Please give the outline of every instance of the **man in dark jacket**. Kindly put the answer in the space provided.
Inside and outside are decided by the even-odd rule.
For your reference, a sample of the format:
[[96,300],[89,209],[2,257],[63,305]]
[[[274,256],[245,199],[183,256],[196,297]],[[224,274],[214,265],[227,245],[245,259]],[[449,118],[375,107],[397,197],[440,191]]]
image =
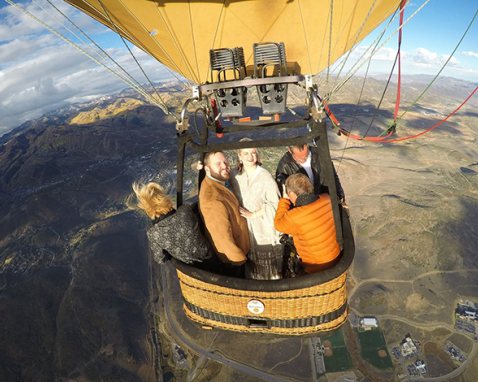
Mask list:
[[[276,172],[276,181],[280,189],[282,190],[288,176],[297,173],[301,173],[308,176],[314,186],[314,194],[318,195],[327,191],[324,185],[324,181],[320,166],[318,151],[317,147],[305,145],[289,146],[287,151],[279,161]],[[340,203],[345,203],[345,194],[335,169],[333,168],[337,194]]]

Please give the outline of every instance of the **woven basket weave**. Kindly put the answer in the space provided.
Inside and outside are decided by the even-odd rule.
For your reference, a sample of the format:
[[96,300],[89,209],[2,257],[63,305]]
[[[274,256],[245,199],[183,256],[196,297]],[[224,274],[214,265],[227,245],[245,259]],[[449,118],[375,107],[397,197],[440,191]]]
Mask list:
[[235,289],[207,283],[189,276],[178,270],[177,272],[183,297],[185,301],[184,310],[191,319],[205,325],[231,330],[247,332],[266,332],[289,335],[310,333],[334,329],[344,322],[347,316],[346,301],[346,272],[323,284],[297,289],[282,291],[256,291]]
[[348,312],[347,306],[346,283],[347,271],[353,261],[355,249],[351,226],[348,216],[342,215],[344,239],[343,249],[335,265],[331,268],[307,275],[289,279],[275,280],[248,280],[224,276],[173,260],[184,301],[183,309],[188,317],[208,328],[212,327],[243,332],[257,332],[290,335],[300,335],[336,329],[345,322]]

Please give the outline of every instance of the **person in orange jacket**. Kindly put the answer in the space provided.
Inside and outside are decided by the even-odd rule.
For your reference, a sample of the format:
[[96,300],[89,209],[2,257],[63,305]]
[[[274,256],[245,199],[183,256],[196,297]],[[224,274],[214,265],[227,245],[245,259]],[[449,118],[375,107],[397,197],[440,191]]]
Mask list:
[[306,273],[313,273],[327,268],[333,265],[341,250],[336,239],[336,230],[333,217],[331,200],[328,194],[314,195],[314,188],[310,180],[306,175],[298,173],[288,177],[285,184],[283,197],[279,201],[274,223],[277,230],[283,233],[291,235],[298,254],[301,259],[303,267]]

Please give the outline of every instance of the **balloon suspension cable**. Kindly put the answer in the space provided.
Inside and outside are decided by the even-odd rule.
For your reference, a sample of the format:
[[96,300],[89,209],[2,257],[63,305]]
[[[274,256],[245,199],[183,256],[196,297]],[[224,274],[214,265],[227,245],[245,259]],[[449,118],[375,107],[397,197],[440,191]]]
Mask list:
[[[370,63],[373,57],[379,49],[379,45],[383,37],[392,24],[395,18],[399,9],[398,7],[393,14],[389,19],[387,24],[373,42],[372,44],[367,47],[356,63],[363,59],[370,50],[372,52],[367,56],[363,63],[367,62],[367,66],[370,66]],[[353,77],[353,74],[344,80],[342,84],[338,85],[339,78],[342,71],[345,66],[346,62],[349,58],[352,52],[358,45],[355,43],[348,52],[346,56],[342,56],[339,60],[334,66],[332,73],[340,66],[339,72],[336,76],[336,80],[334,84],[333,89],[339,89]],[[329,101],[333,98],[335,92],[330,92],[328,97]],[[318,82],[320,88],[324,84],[319,82]],[[356,33],[356,38],[358,38],[360,34]],[[369,14],[371,14],[372,8],[369,9]]]
[[[215,45],[216,41],[216,40],[220,26],[220,22],[222,18],[225,7],[225,0],[222,4],[221,10],[217,20],[216,26],[213,38],[211,44],[210,49],[213,49]],[[212,71],[210,66],[208,66],[208,69],[206,78],[209,78],[211,75],[212,77]]]
[[[344,86],[355,74],[368,60],[372,56],[376,54],[380,49],[388,43],[393,36],[407,24],[428,4],[430,0],[426,0],[414,13],[407,18],[399,28],[392,33],[375,49],[371,53],[367,53],[370,51],[370,46],[350,69],[348,73],[346,74],[346,78],[335,87],[334,87],[330,93],[332,95]],[[376,44],[374,42],[372,45]]]
[[[344,59],[342,60],[341,61],[340,68],[336,76],[333,87],[335,87],[340,76],[353,50],[357,45],[358,44],[360,35],[362,32],[375,7],[377,0],[374,0],[369,9],[368,12],[361,25],[355,34],[351,48],[348,51]],[[355,9],[357,7],[358,3],[358,1],[355,5]],[[384,31],[382,34],[383,35]]]
[[125,83],[151,102],[161,107],[154,99],[151,99],[151,96],[135,83],[131,78],[123,76],[122,74],[116,71],[94,57],[88,52],[77,44],[37,17],[32,13],[16,3],[12,0],[5,0],[6,2],[34,20],[36,21],[44,27],[50,32],[87,57],[94,62],[103,67],[111,73],[115,75],[119,78]]
[[434,77],[421,93],[406,109],[399,117],[398,120],[399,122],[409,110],[418,103],[418,102],[424,95],[429,89],[433,83],[437,80],[441,73],[448,64],[451,59],[456,52],[475,21],[478,15],[478,8],[477,8],[472,18],[460,39],[455,47],[452,52],[447,59],[443,64],[440,69]]
[[[397,53],[394,64],[378,107],[379,108],[383,99],[386,90],[389,84],[395,65],[398,61],[398,80],[396,101],[394,111],[394,121],[391,126],[377,137],[367,137],[367,134],[376,116],[376,112],[364,136],[355,135],[348,131],[340,127],[340,124],[325,103],[324,104],[326,112],[334,126],[339,129],[339,133],[342,133],[347,136],[354,139],[388,143],[398,142],[419,137],[424,134],[431,131],[442,124],[458,111],[474,94],[477,89],[476,89],[467,97],[465,101],[458,106],[454,111],[441,121],[435,124],[421,133],[400,138],[390,139],[391,135],[395,134],[397,123],[397,119],[400,102],[401,80],[400,53],[402,38],[402,32],[404,7],[407,0],[403,0],[400,5],[400,29]],[[432,83],[436,80],[442,71],[458,48],[474,22],[478,14],[478,8],[461,38],[452,53],[448,58],[440,70],[434,78],[411,106],[401,115],[399,119],[410,109],[412,105],[416,104],[423,95],[430,87]]]
[[[398,113],[400,104],[401,90],[401,53],[402,33],[404,29],[400,28],[398,38],[398,46],[397,50],[396,61],[398,59],[397,87],[397,91],[394,112],[394,124],[396,127]],[[405,5],[407,2],[407,0],[402,0],[400,7],[400,16],[399,23],[401,27],[403,25],[404,11]]]
[[329,26],[329,35],[328,48],[327,69],[326,81],[326,85],[328,88],[329,80],[329,70],[331,61],[332,33],[333,8],[333,0],[330,0],[330,10],[329,17],[330,21]]
[[[93,51],[93,53],[97,54],[100,59],[107,60],[107,59],[114,63],[118,68],[140,88],[146,91],[139,82],[134,79],[123,67],[100,46],[86,33],[70,18],[49,0],[47,0],[51,7],[53,8],[65,19],[74,27],[85,37],[87,41],[83,40],[82,37],[66,26],[64,26],[70,33],[81,41],[88,42],[98,49],[98,51]],[[40,4],[34,0],[33,1],[37,6],[46,11],[46,9]]]
[[[356,104],[351,126],[349,131],[352,132],[354,128],[355,124],[357,120],[359,107],[363,94],[365,87],[366,82],[368,78],[368,74],[371,66],[372,57],[370,57],[368,61],[367,66],[364,77],[362,83],[361,89]],[[338,165],[337,170],[338,172],[340,169],[340,167],[344,157],[346,148],[347,148],[349,140],[349,136],[346,136],[346,139]],[[377,45],[384,34],[386,30],[386,27],[382,32],[379,40],[377,40]],[[394,18],[393,16],[389,22],[389,25]],[[339,129],[338,131],[338,135],[342,135]]]
[[[375,110],[372,118],[365,132],[362,136],[362,138],[368,137],[368,133],[374,124],[374,123],[382,104],[391,81],[392,76],[394,72],[396,64],[397,64],[399,57],[398,50],[395,56],[394,62],[391,69],[380,99]],[[384,134],[390,134],[390,129],[388,129],[377,136],[382,138]],[[396,123],[394,119],[394,123],[392,123],[391,127],[395,127]]]
[[466,99],[444,118],[433,125],[427,129],[421,132],[416,134],[398,138],[387,139],[393,132],[391,129],[395,128],[395,126],[391,126],[386,132],[388,132],[387,136],[381,137],[362,137],[355,135],[349,133],[348,131],[341,129],[341,133],[353,139],[359,140],[363,140],[380,143],[394,143],[417,138],[435,129],[441,125],[458,112],[475,94],[478,90],[478,86],[476,86],[474,90],[466,97]]
[[180,122],[178,118],[174,113],[170,112],[165,102],[160,95],[155,86],[152,82],[135,56],[128,45],[125,39],[120,32],[117,25],[113,21],[110,14],[104,5],[102,0],[98,0],[98,1],[102,8],[109,21],[114,28],[116,32],[120,37],[123,43],[131,56],[152,88],[159,102],[155,103],[158,104],[165,114],[173,117],[178,124]]
[[[177,76],[179,75],[166,65],[163,65],[164,68],[183,85],[183,90],[188,89],[192,84],[191,80],[186,79],[182,76]],[[145,26],[143,22],[139,19],[128,9],[128,10],[132,18],[140,24],[145,31],[148,31],[148,34],[152,37],[156,36],[157,32],[156,30],[149,31]],[[174,60],[164,47],[159,43],[157,39],[154,38],[153,41],[165,54],[169,62],[173,62]],[[168,24],[161,12],[160,13],[158,9],[158,12],[161,18],[161,22],[166,25]],[[172,39],[174,39],[174,35],[168,27],[168,31]],[[175,63],[174,66],[179,73],[182,73],[180,69]]]

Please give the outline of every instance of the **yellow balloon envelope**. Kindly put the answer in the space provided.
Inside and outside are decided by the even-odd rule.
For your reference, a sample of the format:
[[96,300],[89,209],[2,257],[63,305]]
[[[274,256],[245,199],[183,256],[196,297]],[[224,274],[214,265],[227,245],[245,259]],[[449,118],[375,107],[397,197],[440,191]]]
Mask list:
[[296,66],[295,74],[316,74],[331,64],[360,41],[398,8],[401,0],[242,0],[217,1],[105,0],[66,0],[71,4],[88,14],[121,35],[171,69],[198,84],[210,80],[209,49],[243,47],[247,66],[253,64],[252,47],[254,43],[267,42],[285,42],[287,62]]

